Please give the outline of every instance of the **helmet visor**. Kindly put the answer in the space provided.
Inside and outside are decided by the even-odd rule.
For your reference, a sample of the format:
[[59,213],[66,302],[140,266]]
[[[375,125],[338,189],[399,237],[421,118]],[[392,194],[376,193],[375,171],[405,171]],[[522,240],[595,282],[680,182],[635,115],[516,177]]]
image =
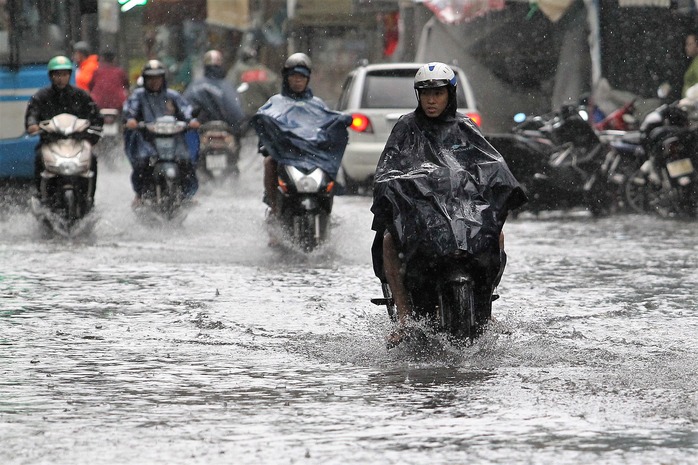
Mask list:
[[426,80],[417,82],[413,85],[415,89],[428,89],[448,86],[451,83],[446,79],[434,79],[432,80]]
[[161,69],[148,69],[143,71],[142,75],[146,77],[159,76],[164,76],[165,74],[165,70]]
[[311,73],[309,69],[305,67],[301,66],[296,66],[292,68],[288,71],[288,75],[294,74],[298,74],[302,75],[306,77],[309,77]]

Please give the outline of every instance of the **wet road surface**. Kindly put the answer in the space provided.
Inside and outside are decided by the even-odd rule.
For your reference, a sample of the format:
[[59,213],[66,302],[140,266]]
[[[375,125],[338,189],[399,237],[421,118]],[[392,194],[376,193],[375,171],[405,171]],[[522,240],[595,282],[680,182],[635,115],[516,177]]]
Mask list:
[[329,464],[521,463],[694,464],[698,446],[698,305],[698,237],[696,224],[625,215],[597,220],[582,214],[521,216],[505,226],[509,262],[493,310],[496,322],[476,344],[467,348],[432,335],[427,346],[404,345],[388,352],[383,341],[391,327],[385,309],[369,303],[381,291],[370,264],[370,197],[337,197],[331,244],[309,255],[267,248],[261,199],[261,162],[248,147],[241,160],[242,174],[234,185],[202,186],[199,202],[180,227],[160,227],[139,223],[130,210],[131,194],[126,166],[100,170],[97,197],[100,219],[92,236],[73,241],[41,238],[34,218],[22,208],[5,207],[0,216],[0,464]]

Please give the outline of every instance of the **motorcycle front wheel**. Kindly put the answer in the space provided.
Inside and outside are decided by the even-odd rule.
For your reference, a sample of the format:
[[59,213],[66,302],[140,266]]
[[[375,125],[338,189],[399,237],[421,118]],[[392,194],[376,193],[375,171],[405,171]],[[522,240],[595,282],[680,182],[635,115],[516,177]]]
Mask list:
[[439,322],[442,328],[451,335],[457,338],[468,339],[473,339],[479,334],[475,303],[473,283],[467,280],[462,281],[450,283],[443,287],[440,297],[439,308]]
[[298,246],[305,252],[309,252],[315,249],[319,242],[316,236],[315,217],[316,215],[309,213],[304,213],[306,214],[299,215],[294,218],[293,230],[293,236]]
[[647,176],[640,170],[638,170],[630,176],[625,184],[625,198],[627,205],[632,212],[639,213],[647,213],[650,211],[649,202],[649,189],[655,189],[647,178]]
[[649,175],[639,170],[628,181],[626,185],[626,198],[631,208],[638,213],[651,213],[663,218],[670,218],[676,216],[678,209],[678,204],[679,198],[677,190],[673,188],[667,188],[657,182],[653,182]]
[[69,222],[73,222],[79,219],[80,215],[78,202],[73,189],[66,189],[63,193],[64,200],[65,206],[66,218]]
[[181,190],[178,182],[174,179],[168,177],[164,184],[163,194],[161,200],[161,205],[168,218],[171,219],[175,216],[181,204]]

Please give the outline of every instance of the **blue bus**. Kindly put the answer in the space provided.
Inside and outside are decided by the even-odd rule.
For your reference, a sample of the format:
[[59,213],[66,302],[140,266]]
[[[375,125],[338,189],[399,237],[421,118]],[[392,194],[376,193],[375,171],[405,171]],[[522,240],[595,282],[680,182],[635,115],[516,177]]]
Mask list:
[[32,180],[34,173],[34,149],[38,141],[38,136],[27,136],[24,127],[24,117],[28,100],[38,89],[49,84],[48,76],[46,67],[49,59],[57,55],[69,55],[70,47],[74,41],[80,18],[77,1],[61,0],[0,0],[0,182]]

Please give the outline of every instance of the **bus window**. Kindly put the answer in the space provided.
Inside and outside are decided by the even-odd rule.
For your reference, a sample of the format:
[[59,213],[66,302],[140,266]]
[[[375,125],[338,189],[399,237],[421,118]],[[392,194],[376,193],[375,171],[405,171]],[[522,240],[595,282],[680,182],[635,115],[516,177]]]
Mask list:
[[9,32],[8,30],[10,25],[8,9],[6,2],[6,0],[0,0],[0,62],[6,62],[7,58],[9,54]]
[[4,64],[8,64],[11,43],[19,44],[16,59],[19,65],[47,62],[52,56],[68,54],[67,43],[67,29],[68,8],[65,1],[57,0],[17,0],[10,2],[0,0],[3,14],[0,18],[0,61]]

